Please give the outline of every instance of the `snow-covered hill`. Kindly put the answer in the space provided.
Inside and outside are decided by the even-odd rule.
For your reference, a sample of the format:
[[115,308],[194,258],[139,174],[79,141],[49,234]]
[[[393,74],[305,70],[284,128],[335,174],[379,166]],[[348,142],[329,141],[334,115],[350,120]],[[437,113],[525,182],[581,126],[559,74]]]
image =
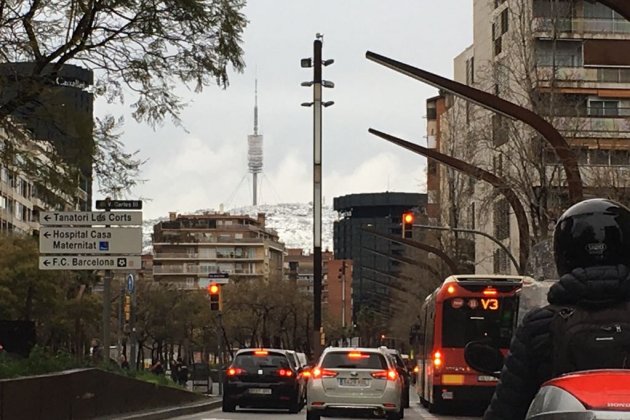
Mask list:
[[[288,248],[302,248],[307,251],[311,251],[313,247],[312,227],[313,223],[312,208],[311,203],[285,203],[287,204],[264,205],[235,208],[227,211],[232,215],[245,214],[255,218],[259,212],[266,213],[266,226],[277,231],[281,241]],[[335,211],[329,206],[322,206],[322,250],[333,250],[333,223],[337,216]],[[145,251],[149,252],[151,245],[151,234],[153,230],[153,226],[159,222],[168,219],[164,218],[145,220],[143,224]],[[201,214],[213,210],[203,209],[192,212],[192,214]]]

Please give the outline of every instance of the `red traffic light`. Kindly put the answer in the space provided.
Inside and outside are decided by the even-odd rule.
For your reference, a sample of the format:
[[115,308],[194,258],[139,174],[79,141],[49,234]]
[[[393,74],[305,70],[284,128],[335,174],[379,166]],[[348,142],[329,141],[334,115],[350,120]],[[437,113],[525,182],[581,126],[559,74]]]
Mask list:
[[403,222],[406,224],[412,224],[414,221],[414,214],[412,213],[404,213],[403,216]]
[[219,294],[220,290],[220,286],[219,285],[215,283],[210,283],[212,284],[209,284],[207,289],[209,294],[211,295],[215,295]]

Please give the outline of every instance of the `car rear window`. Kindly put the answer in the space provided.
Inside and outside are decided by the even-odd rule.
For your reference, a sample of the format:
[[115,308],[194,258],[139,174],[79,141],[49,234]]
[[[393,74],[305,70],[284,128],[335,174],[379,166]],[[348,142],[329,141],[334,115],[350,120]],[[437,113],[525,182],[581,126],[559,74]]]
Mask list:
[[360,369],[374,369],[378,370],[387,369],[387,363],[382,354],[370,352],[363,353],[357,352],[330,352],[325,355],[323,361],[322,359],[321,367],[326,368],[337,368]]
[[289,368],[290,365],[286,355],[279,353],[268,352],[257,354],[254,352],[244,352],[246,353],[241,353],[236,356],[232,364],[233,366],[248,370],[263,368]]

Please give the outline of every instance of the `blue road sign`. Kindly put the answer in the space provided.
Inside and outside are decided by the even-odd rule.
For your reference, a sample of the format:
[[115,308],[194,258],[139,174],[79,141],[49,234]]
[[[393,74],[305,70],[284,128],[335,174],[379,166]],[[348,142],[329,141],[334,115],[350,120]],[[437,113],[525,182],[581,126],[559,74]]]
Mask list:
[[134,293],[135,281],[133,274],[128,274],[127,279],[127,291],[130,293]]

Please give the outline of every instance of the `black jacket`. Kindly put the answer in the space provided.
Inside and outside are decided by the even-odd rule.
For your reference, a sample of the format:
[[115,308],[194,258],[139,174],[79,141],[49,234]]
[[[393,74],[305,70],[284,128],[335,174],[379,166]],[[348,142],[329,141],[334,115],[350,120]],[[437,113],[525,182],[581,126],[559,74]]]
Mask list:
[[[552,340],[550,332],[550,325],[556,311],[553,307],[547,306],[529,312],[514,335],[496,391],[484,416],[484,420],[517,420],[524,419],[530,404],[541,385],[552,377]],[[548,294],[548,300],[551,305],[577,305],[605,307],[623,300],[630,300],[630,270],[624,266],[609,266],[574,270],[570,273],[562,276],[558,282],[552,286]]]

